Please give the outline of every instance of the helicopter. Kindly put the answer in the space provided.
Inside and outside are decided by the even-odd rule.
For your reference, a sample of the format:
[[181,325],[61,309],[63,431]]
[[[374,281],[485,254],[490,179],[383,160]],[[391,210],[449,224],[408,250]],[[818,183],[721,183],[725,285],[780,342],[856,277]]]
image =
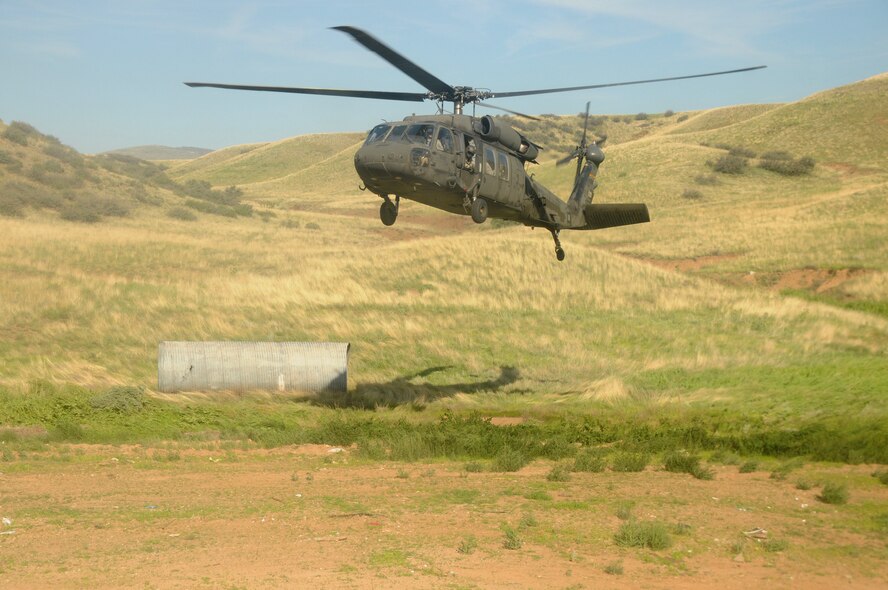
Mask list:
[[[599,169],[605,158],[601,146],[606,138],[588,139],[589,106],[587,102],[582,137],[574,151],[555,163],[562,165],[577,160],[573,189],[565,202],[527,173],[527,164],[535,164],[543,148],[513,128],[488,115],[477,117],[464,113],[464,106],[478,104],[491,98],[505,98],[679,80],[745,72],[765,68],[760,66],[700,74],[634,81],[508,92],[498,92],[448,84],[363,30],[350,26],[332,27],[351,36],[356,42],[385,60],[425,88],[428,92],[402,92],[188,82],[186,86],[417,102],[434,101],[438,106],[436,115],[406,116],[402,121],[382,123],[373,127],[354,157],[355,168],[362,181],[361,190],[369,190],[383,199],[378,213],[383,224],[390,227],[397,221],[401,198],[408,199],[449,212],[469,216],[479,225],[489,218],[506,220],[547,229],[552,235],[557,260],[564,261],[565,253],[560,240],[561,229],[592,230],[649,222],[651,217],[644,203],[593,204]],[[480,105],[531,119],[536,117],[489,104]],[[452,103],[452,112],[445,112],[444,103]]]

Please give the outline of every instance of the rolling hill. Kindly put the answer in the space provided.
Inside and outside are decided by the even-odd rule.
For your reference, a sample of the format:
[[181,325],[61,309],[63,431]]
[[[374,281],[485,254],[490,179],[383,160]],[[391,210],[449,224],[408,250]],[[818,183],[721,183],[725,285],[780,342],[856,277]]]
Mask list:
[[[7,208],[13,193],[17,207],[0,217],[4,239],[0,264],[0,348],[6,385],[41,378],[92,386],[133,382],[151,386],[154,373],[153,348],[160,339],[348,340],[354,344],[353,368],[365,397],[394,404],[424,391],[442,405],[521,410],[525,402],[502,398],[510,392],[526,392],[530,405],[556,400],[569,406],[616,392],[626,399],[684,398],[706,404],[709,395],[760,411],[776,407],[784,383],[796,383],[799,396],[779,402],[806,414],[867,408],[888,378],[888,256],[882,242],[888,233],[888,144],[879,122],[888,115],[883,99],[888,77],[878,77],[785,105],[752,105],[669,115],[596,117],[594,130],[611,135],[596,197],[604,202],[647,201],[652,211],[651,225],[562,235],[569,258],[561,266],[553,259],[548,235],[521,227],[482,225],[407,202],[395,227],[384,228],[377,218],[378,198],[357,191],[351,159],[361,140],[360,134],[312,135],[221,150],[167,169],[124,157],[84,157],[33,131],[0,129],[0,183]],[[114,187],[131,208],[123,215],[103,221],[103,230],[62,220],[35,195],[106,194]],[[437,385],[487,379],[502,367],[517,367],[521,376],[498,394],[436,398]],[[575,138],[580,118],[546,116],[533,139],[555,147]],[[761,167],[766,150],[816,158],[813,170],[792,177]],[[574,171],[554,166],[554,152],[532,170],[546,184],[566,195]],[[740,174],[718,173],[712,164],[735,151],[746,165]],[[423,380],[399,381],[431,367],[447,367]],[[868,377],[849,385],[840,375],[864,371]],[[840,391],[852,391],[854,402],[837,402]],[[66,189],[61,181],[82,183]]]
[[144,160],[152,161],[189,160],[205,155],[214,150],[196,147],[175,147],[155,145],[146,145],[112,150],[103,153],[110,154],[128,156]]

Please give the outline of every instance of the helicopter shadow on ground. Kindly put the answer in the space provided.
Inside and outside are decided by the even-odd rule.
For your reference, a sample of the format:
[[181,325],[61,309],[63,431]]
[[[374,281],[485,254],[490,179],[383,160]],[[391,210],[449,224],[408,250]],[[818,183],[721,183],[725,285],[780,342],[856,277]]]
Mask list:
[[450,366],[436,366],[382,383],[359,383],[353,390],[346,392],[325,392],[312,399],[312,403],[329,407],[372,409],[380,407],[388,407],[392,408],[406,404],[419,405],[459,394],[472,394],[482,392],[496,392],[517,381],[520,376],[519,369],[509,366],[499,366],[500,373],[497,378],[477,381],[445,384],[436,384],[415,381],[454,368]]

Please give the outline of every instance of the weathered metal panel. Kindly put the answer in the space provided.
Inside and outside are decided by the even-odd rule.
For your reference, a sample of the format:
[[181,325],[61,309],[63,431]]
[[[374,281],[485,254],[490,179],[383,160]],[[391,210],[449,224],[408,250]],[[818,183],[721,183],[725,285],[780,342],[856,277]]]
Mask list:
[[349,343],[323,342],[231,342],[209,341],[205,342],[163,341],[158,346],[158,389],[163,392],[217,390],[247,391],[252,390],[300,391],[347,391],[347,370]]

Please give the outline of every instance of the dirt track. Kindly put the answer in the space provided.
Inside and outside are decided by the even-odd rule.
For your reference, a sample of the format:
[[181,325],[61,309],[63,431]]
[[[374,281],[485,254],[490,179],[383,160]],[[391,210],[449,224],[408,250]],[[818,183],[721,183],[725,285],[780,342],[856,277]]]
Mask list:
[[[465,472],[461,463],[417,464],[363,463],[321,445],[263,451],[211,451],[100,447],[61,448],[48,455],[33,454],[0,464],[0,515],[13,521],[0,530],[0,588],[490,588],[738,588],[763,587],[824,588],[884,588],[888,583],[886,532],[888,489],[869,476],[872,468],[808,466],[782,481],[771,479],[766,471],[740,475],[736,466],[717,466],[714,481],[701,481],[649,467],[645,473],[574,473],[567,483],[546,480],[552,464],[538,461],[514,474]],[[674,530],[672,548],[659,550],[617,547],[613,536],[623,522],[616,514],[624,502],[631,502],[633,519],[662,521]],[[804,492],[794,485],[800,478],[848,481],[852,498],[846,506],[831,506],[817,501],[818,487]],[[741,534],[758,526],[779,546],[768,546]],[[523,546],[514,550],[503,547],[507,525],[517,531]]]

